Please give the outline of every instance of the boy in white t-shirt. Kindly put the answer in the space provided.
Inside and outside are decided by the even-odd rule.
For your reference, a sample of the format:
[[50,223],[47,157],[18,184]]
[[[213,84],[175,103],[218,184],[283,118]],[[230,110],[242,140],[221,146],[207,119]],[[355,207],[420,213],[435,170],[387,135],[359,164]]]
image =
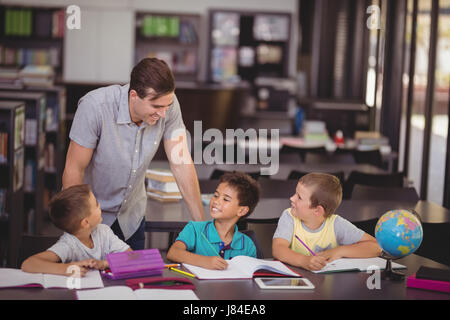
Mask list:
[[109,226],[102,224],[101,208],[90,188],[87,184],[72,186],[60,192],[53,197],[50,203],[50,217],[54,224],[65,232],[55,244],[46,251],[33,255],[23,262],[21,267],[23,271],[35,273],[47,273],[65,275],[71,274],[69,267],[75,265],[80,268],[80,276],[84,276],[89,269],[103,270],[109,267],[106,257],[107,254],[116,252],[131,251],[130,247],[113,233]]

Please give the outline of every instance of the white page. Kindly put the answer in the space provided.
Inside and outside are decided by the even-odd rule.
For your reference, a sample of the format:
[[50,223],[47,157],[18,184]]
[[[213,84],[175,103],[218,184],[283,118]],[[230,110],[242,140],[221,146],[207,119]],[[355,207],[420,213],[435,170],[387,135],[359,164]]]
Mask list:
[[[371,268],[377,267],[381,270],[385,269],[386,264],[386,260],[382,258],[377,257],[373,258],[344,258],[335,260],[327,264],[325,267],[318,271],[312,271],[315,273],[332,272],[336,272],[350,270],[355,270],[357,269],[361,271],[365,271]],[[396,269],[407,268],[399,263],[392,262],[392,267]]]
[[99,270],[89,270],[84,277],[80,278],[63,276],[64,275],[58,275],[44,274],[44,288],[60,288],[77,289],[81,289],[100,288],[104,287]]
[[101,289],[85,290],[80,290],[76,292],[78,300],[136,300],[136,296],[131,288],[124,286],[112,286],[110,287],[106,287]]
[[20,269],[0,268],[0,287],[4,288],[7,287],[13,287],[26,285],[33,284],[38,284],[43,285],[43,274],[39,273],[28,273],[24,272]]
[[200,279],[245,279],[252,278],[255,271],[263,269],[272,271],[287,275],[296,276],[300,276],[288,268],[280,261],[274,261],[252,258],[254,257],[242,256],[237,256],[230,260],[227,260],[228,268],[224,270],[211,270],[187,264],[182,264]]
[[184,289],[139,289],[134,291],[135,296],[140,300],[199,300],[196,294],[192,290]]

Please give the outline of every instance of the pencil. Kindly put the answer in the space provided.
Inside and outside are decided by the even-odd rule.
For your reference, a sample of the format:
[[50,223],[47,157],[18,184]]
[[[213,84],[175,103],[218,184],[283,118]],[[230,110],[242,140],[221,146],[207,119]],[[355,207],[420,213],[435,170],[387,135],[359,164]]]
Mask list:
[[214,254],[220,257],[220,256],[217,252],[215,248],[213,246],[208,240],[205,235],[201,232],[201,234],[205,240],[211,248],[213,250]]
[[166,264],[165,263],[164,268],[176,267],[180,267],[180,264]]
[[180,273],[181,274],[191,277],[195,278],[195,275],[181,270],[177,269],[173,267],[169,267],[169,270]]
[[314,256],[316,256],[316,255],[303,241],[296,235],[295,234],[296,239]]

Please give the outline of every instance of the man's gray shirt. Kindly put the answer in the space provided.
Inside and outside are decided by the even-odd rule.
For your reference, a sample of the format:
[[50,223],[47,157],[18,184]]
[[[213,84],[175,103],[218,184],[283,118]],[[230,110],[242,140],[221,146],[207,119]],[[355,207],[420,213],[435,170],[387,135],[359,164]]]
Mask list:
[[167,140],[171,138],[171,134],[178,129],[185,129],[178,100],[175,96],[173,105],[168,108],[165,118],[160,118],[154,125],[150,126],[143,122],[139,127],[131,120],[128,103],[128,94],[129,84],[123,86],[114,85],[93,90],[81,98],[78,104],[69,136],[71,140],[84,147],[94,150],[92,158],[85,171],[84,182],[90,185],[102,209],[104,224],[112,225],[116,217],[126,240],[134,234],[145,215],[147,199],[145,189],[145,173],[160,144],[161,139]]

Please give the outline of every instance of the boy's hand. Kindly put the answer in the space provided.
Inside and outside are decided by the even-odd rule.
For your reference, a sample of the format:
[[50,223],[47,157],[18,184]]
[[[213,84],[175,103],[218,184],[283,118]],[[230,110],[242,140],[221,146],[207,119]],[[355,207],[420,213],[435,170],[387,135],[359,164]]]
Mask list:
[[327,263],[327,261],[325,257],[318,255],[314,256],[312,256],[308,257],[306,266],[304,267],[307,269],[311,271],[317,271],[322,269]]
[[332,261],[343,257],[340,252],[341,252],[340,247],[336,247],[336,248],[331,249],[318,253],[317,256],[320,256],[325,258],[327,262],[327,263]]
[[215,270],[224,270],[228,267],[228,263],[222,258],[218,256],[213,256],[209,257],[204,257],[206,258],[205,262],[206,262],[205,268]]

